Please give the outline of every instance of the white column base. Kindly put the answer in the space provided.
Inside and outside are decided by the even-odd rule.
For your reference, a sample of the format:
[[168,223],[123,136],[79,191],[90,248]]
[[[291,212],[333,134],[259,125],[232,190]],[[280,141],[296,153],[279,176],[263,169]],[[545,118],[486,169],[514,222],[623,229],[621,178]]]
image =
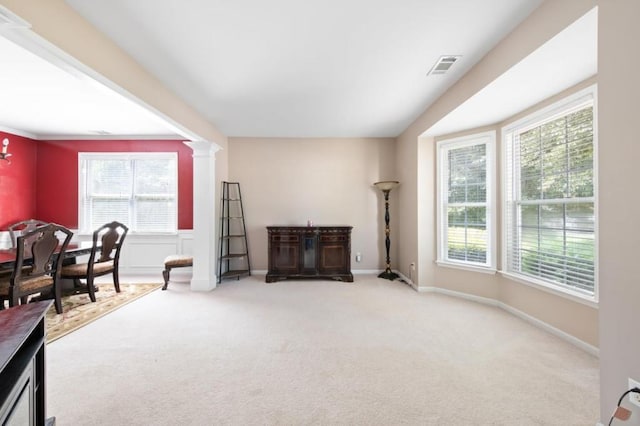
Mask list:
[[210,280],[192,279],[190,283],[190,287],[191,291],[211,291],[217,287],[217,280],[215,276]]

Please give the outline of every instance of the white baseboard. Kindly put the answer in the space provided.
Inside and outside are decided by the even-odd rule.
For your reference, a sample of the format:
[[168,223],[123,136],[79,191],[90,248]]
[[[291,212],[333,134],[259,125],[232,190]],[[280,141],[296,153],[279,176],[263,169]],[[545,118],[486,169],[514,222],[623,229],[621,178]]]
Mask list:
[[542,321],[504,303],[499,302],[499,307],[512,314],[540,328],[545,330],[554,335],[574,345],[588,353],[597,357],[599,357],[599,348],[589,344],[565,332]]
[[497,307],[506,311],[513,315],[526,321],[533,325],[550,333],[583,350],[588,353],[597,357],[599,356],[599,348],[583,341],[553,326],[526,313],[515,308],[503,302],[493,299],[431,286],[428,287],[424,286],[421,287],[416,285],[402,274],[400,274],[405,281],[418,292],[433,292],[472,301],[483,304]]

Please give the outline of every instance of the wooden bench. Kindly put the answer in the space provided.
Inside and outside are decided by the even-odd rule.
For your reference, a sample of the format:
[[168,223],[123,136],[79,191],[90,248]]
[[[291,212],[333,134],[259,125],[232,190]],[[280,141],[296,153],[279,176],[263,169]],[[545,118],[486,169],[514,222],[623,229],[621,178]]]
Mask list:
[[168,255],[164,260],[164,265],[165,269],[163,271],[164,284],[161,290],[166,290],[170,279],[170,273],[171,269],[175,268],[186,267],[193,267],[193,260],[192,256],[188,255]]

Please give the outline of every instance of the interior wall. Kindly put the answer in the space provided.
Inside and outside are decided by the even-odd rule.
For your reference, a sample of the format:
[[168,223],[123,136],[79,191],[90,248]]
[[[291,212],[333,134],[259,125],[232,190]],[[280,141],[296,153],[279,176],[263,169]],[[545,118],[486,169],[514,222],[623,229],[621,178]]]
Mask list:
[[[436,231],[435,138],[427,133],[430,127],[499,76],[595,6],[595,1],[546,1],[466,75],[428,109],[397,139],[398,149],[398,168],[406,178],[417,176],[417,187],[412,189],[414,194],[400,197],[401,230],[399,270],[407,276],[412,273],[417,279],[416,285],[420,288],[434,287],[496,300],[510,308],[556,329],[560,334],[564,333],[596,349],[599,343],[597,307],[565,298],[509,280],[497,274],[492,275],[436,266]],[[418,259],[418,271],[412,272],[409,266],[414,259]],[[500,124],[495,124],[498,140],[497,153],[500,153],[499,134]],[[475,132],[484,129],[466,129]],[[417,229],[417,235],[411,235]]]
[[[351,265],[353,270],[380,270],[384,268],[384,199],[381,192],[374,187],[372,183],[383,180],[396,180],[395,167],[395,141],[389,138],[365,139],[229,138],[229,180],[239,182],[242,192],[252,269],[267,270],[267,225],[306,225],[308,220],[312,220],[314,225],[353,225],[351,247]],[[397,227],[397,197],[393,189],[390,199],[392,268],[397,242],[393,232]],[[355,259],[356,253],[362,253],[362,261],[358,263]]]
[[[599,1],[598,71],[599,135],[599,194],[600,318],[601,420],[605,423],[613,411],[619,397],[627,388],[627,379],[632,378],[640,382],[640,334],[637,329],[640,298],[640,285],[637,268],[640,236],[636,225],[640,203],[636,197],[638,162],[640,155],[640,144],[636,127],[638,120],[638,101],[640,97],[640,83],[638,76],[640,57],[637,46],[640,35],[638,20],[640,16],[640,3],[636,0]],[[624,425],[640,425],[640,408],[633,407],[634,414]]]
[[159,140],[68,140],[66,141],[37,141],[37,160],[30,165],[31,169],[36,174],[33,194],[36,200],[35,213],[38,219],[57,223],[73,229],[78,229],[78,152],[176,152],[178,156],[178,229],[193,229],[193,165],[192,150],[181,141]]
[[6,229],[8,225],[30,218],[37,218],[36,203],[36,170],[35,166],[37,155],[37,142],[28,138],[0,131],[0,144],[4,138],[9,139],[8,153],[12,154],[8,161],[0,160],[0,229]]
[[[461,104],[576,20],[594,7],[596,1],[574,0],[567,0],[560,2],[547,0],[493,49],[463,77],[416,119],[397,139],[399,154],[397,168],[406,177],[414,176],[418,178],[419,185],[411,191],[416,195],[402,196],[400,202],[401,219],[400,224],[401,241],[399,265],[400,271],[408,277],[411,272],[409,266],[414,259],[418,259],[418,270],[412,273],[418,278],[417,286],[433,286],[432,278],[436,267],[433,257],[424,258],[425,252],[432,256],[436,253],[430,248],[434,243],[435,216],[432,211],[435,193],[430,183],[426,189],[422,188],[422,183],[434,181],[434,163],[428,159],[432,156],[433,138],[424,136],[426,131]],[[411,236],[417,229],[420,236]],[[419,246],[423,248],[424,252],[418,252]],[[419,159],[429,162],[424,165]]]

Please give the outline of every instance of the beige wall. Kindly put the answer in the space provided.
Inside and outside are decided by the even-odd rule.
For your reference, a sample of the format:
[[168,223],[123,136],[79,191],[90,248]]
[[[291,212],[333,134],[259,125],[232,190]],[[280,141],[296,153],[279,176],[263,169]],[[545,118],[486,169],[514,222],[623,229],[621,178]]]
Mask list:
[[[492,50],[475,66],[421,115],[397,138],[398,146],[398,171],[403,179],[417,178],[418,182],[425,184],[432,189],[425,189],[417,185],[413,187],[405,186],[400,193],[401,215],[400,229],[401,239],[399,266],[404,275],[408,275],[408,264],[414,259],[418,259],[418,269],[415,275],[420,286],[432,286],[434,266],[432,259],[436,252],[431,248],[435,237],[435,216],[433,208],[435,181],[433,155],[433,139],[421,137],[428,129],[457,107],[550,39],[592,8],[595,2],[586,0],[565,0],[561,1],[546,1]],[[417,254],[419,245],[430,255],[427,260]]]
[[[229,180],[240,182],[246,219],[252,269],[267,270],[267,240],[266,225],[305,225],[309,218],[316,225],[353,225],[351,258],[353,271],[382,269],[384,252],[383,234],[384,220],[384,206],[382,194],[371,185],[378,180],[395,180],[395,141],[391,139],[357,139],[229,138]],[[398,212],[395,194],[392,190],[390,203],[392,248],[391,257],[395,255],[395,244],[394,231],[397,227],[393,216]],[[354,255],[358,252],[362,253],[362,262],[356,264]]]
[[[619,396],[627,387],[627,378],[640,379],[640,332],[638,328],[640,308],[640,280],[638,276],[638,259],[640,240],[637,222],[640,203],[635,197],[638,193],[638,160],[640,156],[640,138],[635,128],[639,118],[640,82],[638,78],[640,67],[640,56],[638,52],[640,4],[637,0],[599,1],[598,73],[599,121],[599,163],[600,299],[601,418],[606,420],[613,410]],[[640,425],[640,409],[636,407],[633,415],[625,425]]]
[[[640,153],[640,145],[629,124],[637,121],[640,84],[637,77],[640,61],[635,44],[640,38],[640,27],[636,22],[640,12],[640,3],[635,0],[593,1],[552,1],[548,0],[479,64],[412,124],[398,139],[398,169],[403,180],[416,177],[418,183],[404,186],[400,195],[401,213],[400,269],[404,272],[410,259],[420,258],[417,279],[420,286],[436,286],[473,295],[492,298],[592,345],[599,347],[601,363],[601,421],[606,421],[613,410],[620,394],[626,389],[628,376],[640,380],[640,334],[636,329],[640,292],[635,265],[640,239],[633,225],[639,208],[629,195],[637,192],[634,173]],[[434,138],[419,137],[441,118],[545,41],[589,10],[594,4],[599,6],[598,64],[599,204],[599,282],[600,298],[599,309],[556,296],[502,277],[442,268],[435,266],[435,215],[427,203],[435,203],[434,156]],[[634,417],[626,424],[640,424],[640,410],[634,409]],[[624,67],[620,63],[620,58],[624,58]]]
[[[470,97],[587,12],[594,6],[593,2],[575,0],[559,2],[547,1],[495,48],[475,67],[419,117],[398,139],[398,169],[403,180],[415,179],[400,190],[400,241],[398,265],[402,273],[408,276],[410,272],[408,266],[414,259],[418,260],[418,269],[414,275],[417,286],[421,288],[435,287],[495,300],[547,324],[592,346],[598,347],[598,312],[596,308],[509,280],[498,274],[492,275],[436,266],[436,186],[435,171],[436,167],[435,138],[422,136],[429,128]],[[495,123],[498,139],[497,153],[500,152],[499,135],[500,123]],[[469,129],[461,134],[491,129],[486,127],[481,129]]]

